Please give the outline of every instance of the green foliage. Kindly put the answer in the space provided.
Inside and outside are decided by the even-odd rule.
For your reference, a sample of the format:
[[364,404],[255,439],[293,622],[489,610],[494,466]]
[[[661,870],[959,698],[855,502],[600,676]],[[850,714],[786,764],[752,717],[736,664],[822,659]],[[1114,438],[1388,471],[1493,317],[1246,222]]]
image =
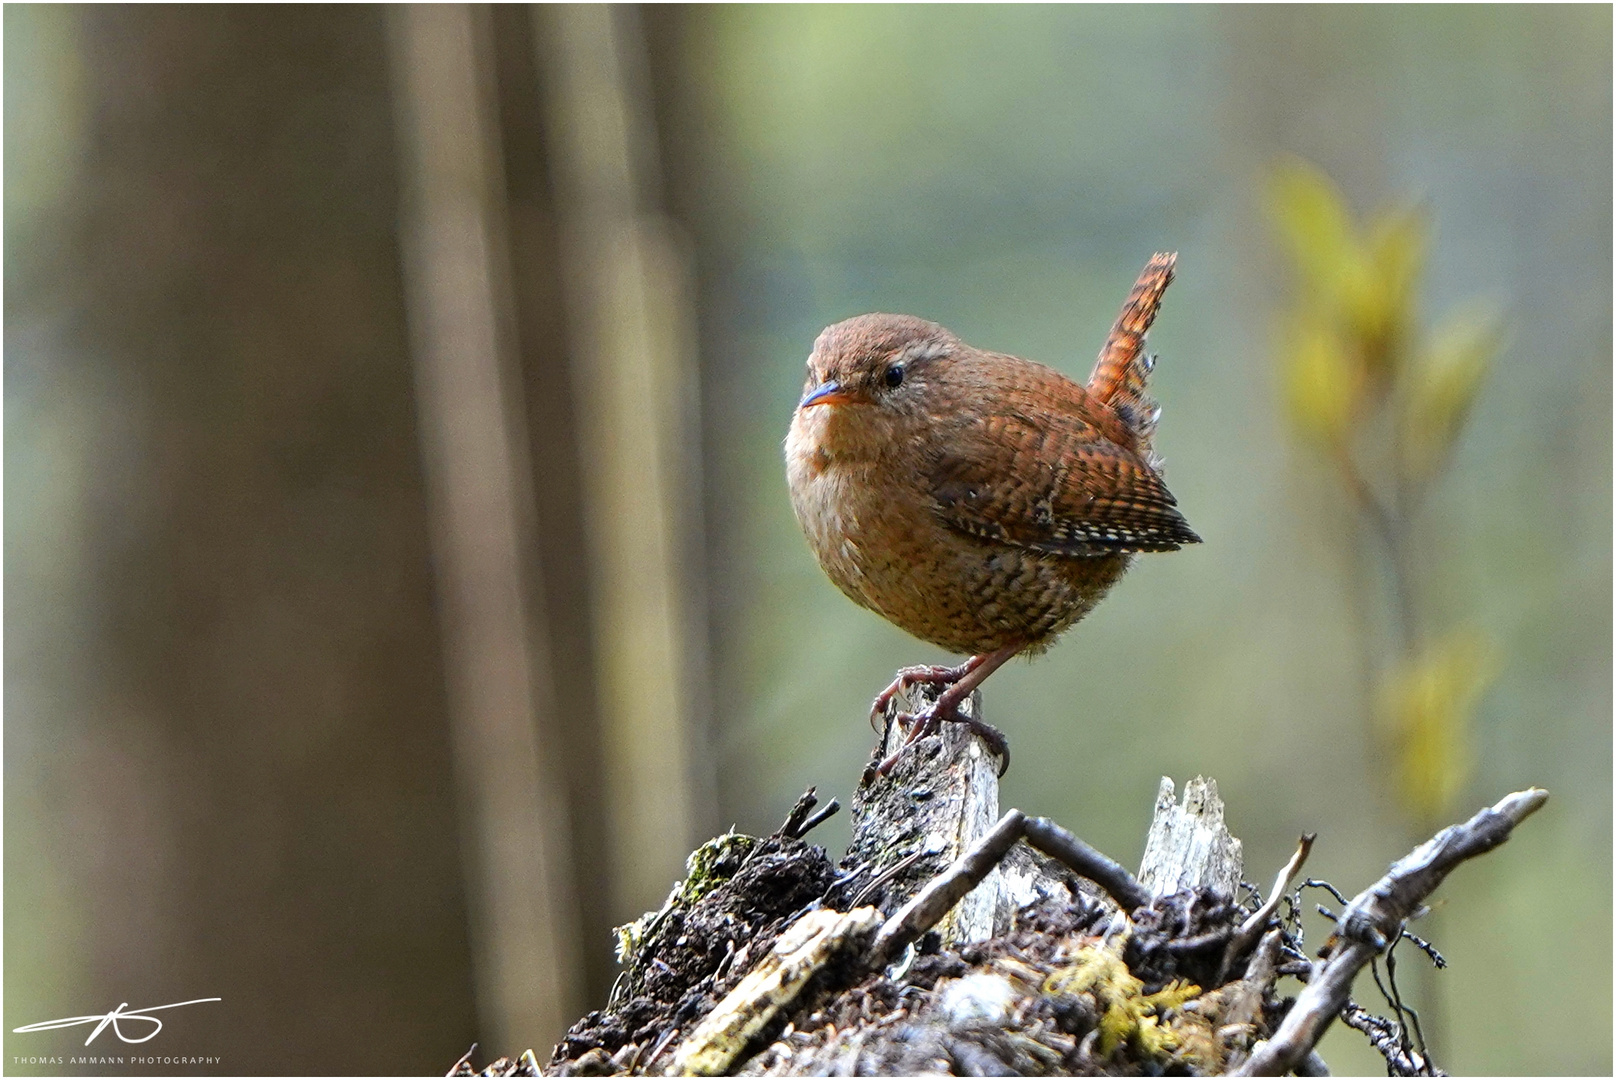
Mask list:
[[[1428,338],[1418,333],[1419,285],[1429,246],[1429,215],[1411,203],[1388,208],[1357,225],[1331,179],[1311,164],[1290,160],[1275,170],[1269,203],[1281,239],[1296,271],[1297,297],[1278,338],[1284,408],[1300,439],[1319,450],[1335,469],[1364,534],[1379,538],[1381,573],[1392,599],[1393,659],[1376,677],[1380,721],[1375,730],[1395,761],[1395,796],[1413,821],[1423,824],[1441,817],[1459,793],[1469,773],[1468,731],[1476,703],[1493,675],[1492,648],[1475,632],[1449,632],[1427,643],[1421,639],[1420,582],[1413,571],[1413,523],[1425,492],[1445,468],[1486,379],[1501,339],[1499,314],[1486,305],[1472,305],[1448,316]],[[1387,651],[1365,641],[1367,656]],[[1362,546],[1347,533],[1356,559]]]

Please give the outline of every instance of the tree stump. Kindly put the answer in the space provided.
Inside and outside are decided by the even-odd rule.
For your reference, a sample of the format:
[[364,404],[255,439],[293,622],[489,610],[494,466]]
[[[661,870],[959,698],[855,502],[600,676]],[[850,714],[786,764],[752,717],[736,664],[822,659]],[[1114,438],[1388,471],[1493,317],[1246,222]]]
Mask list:
[[[1376,1016],[1347,996],[1358,971],[1405,939],[1435,958],[1435,950],[1405,929],[1449,870],[1497,845],[1547,798],[1539,789],[1516,793],[1422,845],[1349,903],[1325,884],[1341,905],[1336,931],[1314,961],[1299,919],[1301,888],[1289,892],[1313,841],[1305,836],[1266,894],[1243,879],[1240,842],[1228,833],[1214,781],[1194,777],[1178,802],[1172,781],[1163,777],[1137,877],[1053,822],[999,809],[997,763],[986,745],[957,724],[908,746],[891,718],[853,797],[853,842],[838,864],[803,836],[828,814],[811,789],[769,838],[727,834],[697,849],[664,907],[619,931],[624,971],[606,1008],[581,1018],[541,1068],[532,1052],[485,1067],[484,1075],[916,1075],[1322,1074],[1327,1071],[1312,1047],[1336,1016],[1368,1035],[1396,1075],[1438,1074],[1393,988],[1390,1017]],[[1294,1002],[1277,990],[1285,976],[1305,983]],[[873,766],[902,747],[887,776]],[[469,1052],[450,1075],[473,1075]]]

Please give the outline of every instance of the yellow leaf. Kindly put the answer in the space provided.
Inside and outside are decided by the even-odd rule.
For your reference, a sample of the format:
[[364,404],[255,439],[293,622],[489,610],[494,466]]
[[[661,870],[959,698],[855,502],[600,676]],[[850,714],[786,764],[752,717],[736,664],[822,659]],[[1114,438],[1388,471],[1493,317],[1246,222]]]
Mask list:
[[1304,287],[1322,314],[1329,318],[1341,309],[1343,295],[1360,287],[1354,283],[1365,275],[1366,258],[1341,195],[1328,176],[1311,163],[1291,158],[1276,169],[1271,182],[1270,206],[1281,235],[1302,275]]
[[1386,291],[1397,296],[1412,298],[1425,261],[1429,237],[1429,223],[1427,214],[1417,206],[1403,206],[1383,211],[1371,227],[1368,245],[1371,262]]
[[1427,822],[1446,814],[1468,777],[1470,766],[1468,736],[1475,704],[1497,672],[1497,651],[1487,640],[1472,631],[1458,630],[1432,643],[1389,679],[1382,693],[1383,731],[1395,752],[1399,796],[1405,810],[1418,822]]
[[1348,308],[1346,314],[1361,341],[1369,375],[1379,388],[1385,388],[1396,375],[1404,355],[1405,341],[1417,300],[1417,283],[1425,258],[1429,227],[1424,214],[1414,207],[1403,207],[1381,212],[1370,227],[1366,247],[1365,271],[1361,278],[1350,282],[1350,290],[1343,296]]
[[1401,412],[1405,475],[1412,480],[1426,479],[1441,467],[1457,438],[1485,381],[1501,341],[1500,318],[1493,307],[1474,305],[1452,316],[1438,329],[1411,369]]
[[1316,322],[1304,322],[1293,329],[1285,349],[1282,376],[1285,399],[1292,422],[1304,436],[1328,448],[1339,446],[1346,440],[1360,405],[1364,383],[1361,366],[1355,363],[1338,336]]

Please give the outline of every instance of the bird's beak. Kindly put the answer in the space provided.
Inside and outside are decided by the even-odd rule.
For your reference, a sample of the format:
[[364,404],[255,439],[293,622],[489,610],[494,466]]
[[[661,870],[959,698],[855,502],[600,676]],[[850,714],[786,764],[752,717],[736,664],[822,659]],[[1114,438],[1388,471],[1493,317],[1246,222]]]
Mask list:
[[806,409],[814,406],[844,404],[854,401],[854,397],[849,393],[836,381],[831,380],[823,383],[808,392],[799,403],[798,409]]

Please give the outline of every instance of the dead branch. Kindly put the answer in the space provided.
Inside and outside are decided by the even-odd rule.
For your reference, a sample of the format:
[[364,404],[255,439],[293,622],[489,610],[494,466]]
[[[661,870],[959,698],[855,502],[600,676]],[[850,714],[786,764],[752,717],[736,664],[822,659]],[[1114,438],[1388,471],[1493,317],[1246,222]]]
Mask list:
[[1290,882],[1300,870],[1308,857],[1317,834],[1308,833],[1300,838],[1295,853],[1282,869],[1266,902],[1241,925],[1226,947],[1220,973],[1227,974],[1234,962],[1242,952],[1250,946],[1267,927],[1269,921],[1278,910]]
[[883,925],[870,949],[871,962],[878,966],[933,927],[966,895],[994,870],[1023,833],[1026,820],[1021,811],[1011,808],[992,830],[945,871],[934,878]]
[[1404,1045],[1404,1034],[1396,1022],[1370,1013],[1355,1002],[1349,1000],[1340,1013],[1341,1022],[1365,1035],[1373,1048],[1383,1056],[1391,1073],[1400,1076],[1435,1076],[1446,1075],[1443,1071],[1434,1067],[1426,1057],[1411,1047]]
[[840,810],[840,801],[833,797],[824,807],[814,812],[818,803],[817,788],[810,786],[794,805],[781,827],[774,835],[792,840],[799,840]]
[[1119,863],[1099,852],[1070,832],[1046,818],[1028,818],[1024,824],[1025,838],[1033,847],[1058,860],[1079,875],[1100,885],[1125,912],[1149,904],[1151,895],[1130,872]]
[[1462,824],[1449,827],[1394,864],[1383,878],[1353,899],[1339,921],[1333,949],[1325,959],[1313,966],[1312,977],[1273,1037],[1259,1047],[1235,1075],[1253,1076],[1282,1075],[1296,1067],[1316,1045],[1327,1026],[1346,1006],[1353,981],[1360,970],[1401,935],[1404,923],[1416,914],[1423,902],[1458,864],[1489,851],[1507,841],[1514,827],[1543,805],[1549,793],[1535,788],[1511,794]]

